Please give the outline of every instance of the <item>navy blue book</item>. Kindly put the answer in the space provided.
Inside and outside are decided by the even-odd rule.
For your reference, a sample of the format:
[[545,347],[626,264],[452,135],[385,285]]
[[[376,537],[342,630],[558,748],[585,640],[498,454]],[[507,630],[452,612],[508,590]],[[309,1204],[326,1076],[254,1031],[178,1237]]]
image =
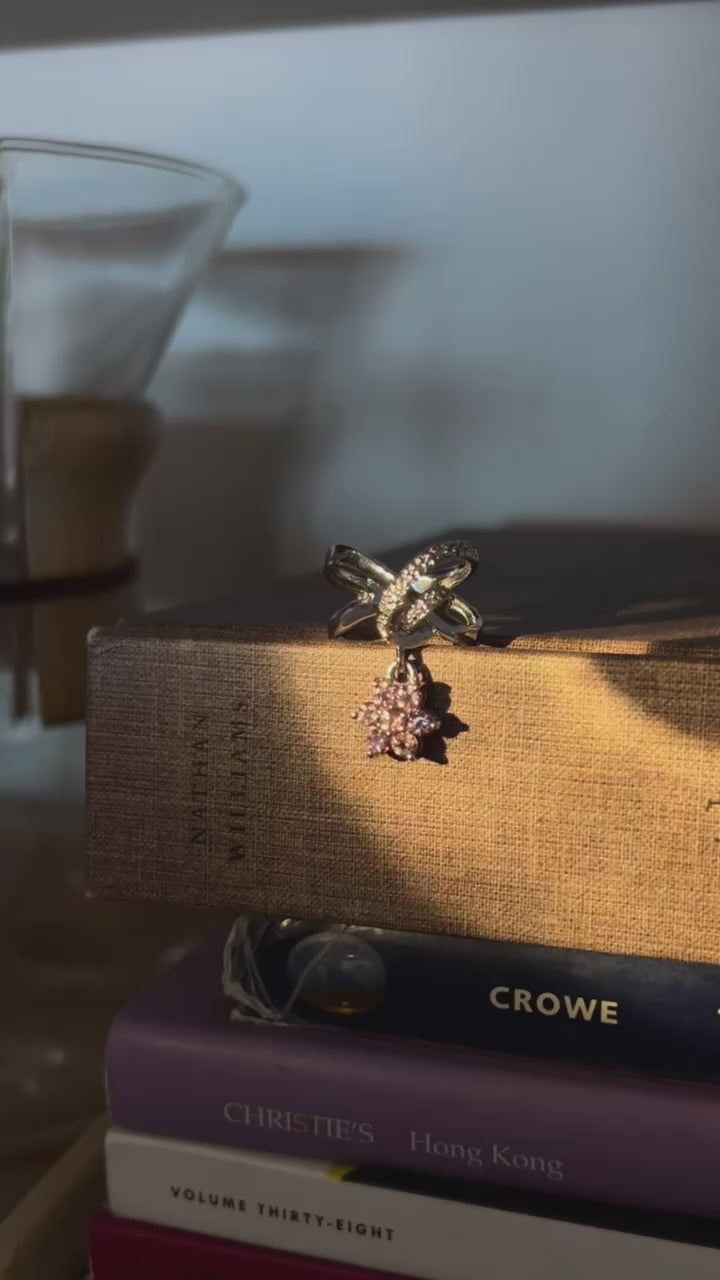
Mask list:
[[523,945],[503,942],[243,916],[236,923],[226,946],[225,988],[244,1013],[250,1017],[304,1025],[339,1026],[421,1040],[544,1057],[559,1057],[665,1075],[720,1081],[720,967]]

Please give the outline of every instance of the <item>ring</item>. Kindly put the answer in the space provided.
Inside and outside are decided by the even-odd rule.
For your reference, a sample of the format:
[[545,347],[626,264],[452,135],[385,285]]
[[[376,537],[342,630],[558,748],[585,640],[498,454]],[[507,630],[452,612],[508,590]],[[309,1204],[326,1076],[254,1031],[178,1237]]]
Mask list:
[[[434,545],[415,557],[382,592],[377,613],[378,631],[383,639],[389,640],[399,635],[411,635],[442,607],[449,604],[452,611],[454,589],[473,573],[478,564],[478,552],[470,543],[461,541]],[[463,603],[464,610],[470,611],[470,607]]]
[[475,641],[483,623],[474,607],[454,594],[456,588],[475,571],[478,561],[477,549],[466,540],[433,545],[415,557],[396,576],[383,564],[346,545],[340,544],[331,548],[326,559],[325,574],[333,584],[352,591],[357,600],[335,612],[329,623],[329,632],[332,637],[346,634],[360,624],[373,620],[382,639],[392,642],[400,649],[413,649],[424,645],[435,633],[451,641]]

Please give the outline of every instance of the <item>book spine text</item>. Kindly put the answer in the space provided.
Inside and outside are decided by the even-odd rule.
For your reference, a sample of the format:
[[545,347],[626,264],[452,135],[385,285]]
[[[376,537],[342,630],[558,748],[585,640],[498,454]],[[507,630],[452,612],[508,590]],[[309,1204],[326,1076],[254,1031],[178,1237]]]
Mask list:
[[422,1195],[345,1181],[301,1163],[265,1160],[240,1153],[122,1134],[109,1135],[107,1153],[109,1209],[121,1216],[189,1231],[430,1280],[477,1280],[478,1274],[525,1276],[530,1258],[534,1280],[561,1280],[590,1275],[682,1275],[684,1280],[717,1280],[718,1254],[713,1249]]

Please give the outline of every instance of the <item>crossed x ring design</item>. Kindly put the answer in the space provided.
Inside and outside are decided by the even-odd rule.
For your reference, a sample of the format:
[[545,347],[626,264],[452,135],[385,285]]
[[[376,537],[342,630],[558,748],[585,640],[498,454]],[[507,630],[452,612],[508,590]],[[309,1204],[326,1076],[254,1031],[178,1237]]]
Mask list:
[[475,642],[482,627],[482,620],[473,606],[455,594],[455,590],[475,571],[478,561],[477,549],[468,542],[462,540],[434,544],[415,557],[396,575],[382,563],[349,546],[339,544],[330,548],[326,558],[325,575],[333,584],[354,594],[355,600],[337,611],[329,621],[328,630],[331,637],[343,636],[361,624],[374,621],[380,637],[402,651],[418,649],[437,634],[453,642]]

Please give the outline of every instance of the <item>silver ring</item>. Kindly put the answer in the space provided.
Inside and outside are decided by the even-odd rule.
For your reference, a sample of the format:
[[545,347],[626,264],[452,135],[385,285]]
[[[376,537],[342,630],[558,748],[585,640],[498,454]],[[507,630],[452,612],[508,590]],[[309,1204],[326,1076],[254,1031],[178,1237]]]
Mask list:
[[340,544],[331,548],[326,559],[325,574],[333,584],[352,591],[357,600],[334,613],[329,624],[329,634],[334,637],[346,634],[361,624],[374,620],[381,638],[396,645],[401,650],[420,648],[436,633],[453,642],[475,641],[482,627],[482,620],[473,606],[454,594],[455,589],[475,571],[478,561],[477,549],[468,542],[460,540],[432,545],[414,558],[396,576],[383,564],[346,545]]

